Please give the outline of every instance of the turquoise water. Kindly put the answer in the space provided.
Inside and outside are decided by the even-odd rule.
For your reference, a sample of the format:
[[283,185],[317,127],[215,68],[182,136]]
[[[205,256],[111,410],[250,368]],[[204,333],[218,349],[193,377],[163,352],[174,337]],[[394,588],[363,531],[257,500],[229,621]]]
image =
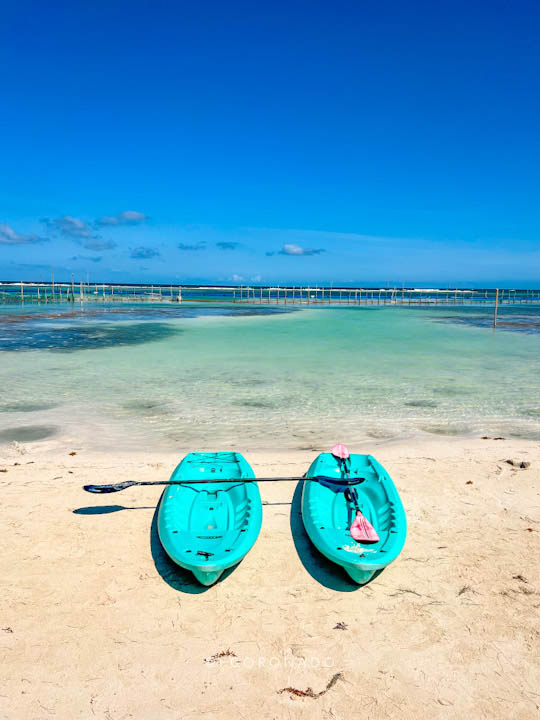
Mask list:
[[365,445],[417,436],[514,435],[540,440],[540,307],[506,307],[500,319],[519,323],[493,331],[490,326],[492,309],[462,308],[355,307],[303,309],[197,305],[91,304],[84,306],[57,305],[0,308],[0,443],[54,441],[106,449],[229,449],[324,448],[336,440]]

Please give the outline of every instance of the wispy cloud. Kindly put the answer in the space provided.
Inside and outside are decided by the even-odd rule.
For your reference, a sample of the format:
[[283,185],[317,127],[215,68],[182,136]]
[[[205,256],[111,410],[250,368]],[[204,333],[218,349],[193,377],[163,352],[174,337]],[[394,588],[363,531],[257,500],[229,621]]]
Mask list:
[[325,252],[325,249],[319,247],[318,249],[301,247],[300,245],[292,243],[288,243],[283,245],[282,249],[280,250],[278,254],[294,256],[311,256],[320,254]]
[[146,214],[136,211],[123,211],[111,216],[105,216],[96,220],[94,224],[98,227],[112,227],[126,225],[133,225],[142,223],[148,220],[148,216]]
[[51,266],[47,264],[22,263],[17,263],[11,262],[10,264],[15,266],[16,267],[20,268],[33,269],[33,270],[37,269],[50,270]]
[[49,238],[37,236],[35,233],[25,234],[17,233],[12,227],[6,224],[0,224],[0,245],[20,245],[33,244],[47,242]]
[[77,217],[67,215],[59,218],[42,218],[41,221],[53,234],[70,239],[81,245],[86,249],[99,252],[112,249],[116,246],[116,242],[109,240],[104,240],[100,234],[96,232],[91,223]]
[[149,259],[160,255],[159,251],[153,248],[140,246],[136,248],[131,251],[130,257],[136,259]]
[[244,277],[240,275],[235,273],[230,278],[231,281],[236,283],[241,282],[244,280]]
[[81,244],[87,249],[97,251],[109,250],[117,246],[113,240],[104,240],[97,229],[102,228],[112,228],[124,225],[132,225],[139,224],[147,220],[149,216],[136,211],[124,211],[112,216],[107,216],[91,221],[86,221],[81,218],[68,215],[56,218],[42,218],[41,222],[53,233],[73,240]]
[[81,256],[73,256],[71,259],[74,261],[80,261],[78,260],[86,261],[90,261],[96,263],[101,261],[102,257],[101,256],[95,257],[80,255]]
[[194,244],[179,243],[177,247],[183,251],[200,251],[206,249],[206,243],[202,241]]
[[84,248],[98,252],[112,249],[116,247],[116,243],[111,240],[104,240],[98,236],[85,242],[84,244]]
[[216,246],[221,250],[236,250],[239,246],[240,248],[241,243],[232,241],[219,241],[221,242],[216,242]]
[[90,224],[79,218],[67,215],[59,218],[42,218],[41,221],[47,228],[53,232],[58,233],[62,236],[78,240],[86,240],[95,237],[95,233]]

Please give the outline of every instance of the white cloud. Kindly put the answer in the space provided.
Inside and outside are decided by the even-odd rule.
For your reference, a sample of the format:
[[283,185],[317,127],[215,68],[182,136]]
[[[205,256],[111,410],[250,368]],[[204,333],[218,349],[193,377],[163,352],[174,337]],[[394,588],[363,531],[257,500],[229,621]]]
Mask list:
[[26,234],[17,233],[12,227],[6,224],[0,224],[0,245],[16,245],[33,244],[45,242],[49,240],[48,238],[35,235],[34,233]]
[[141,247],[136,248],[132,250],[130,257],[136,259],[148,259],[159,256],[160,252],[154,248],[148,247]]
[[64,216],[57,218],[42,218],[41,222],[54,233],[58,233],[63,237],[69,238],[82,245],[87,249],[95,251],[102,251],[111,249],[117,246],[113,240],[104,240],[102,236],[95,231],[94,227],[97,223],[88,222],[80,218],[72,216]]
[[103,226],[112,227],[117,226],[138,224],[146,221],[149,217],[145,214],[137,211],[122,211],[113,216],[105,216],[95,221],[95,225],[100,227]]
[[77,261],[81,260],[86,261],[90,261],[96,263],[101,261],[102,257],[101,256],[95,257],[80,255],[81,256],[74,256],[71,258],[73,261]]
[[95,237],[95,233],[89,224],[83,220],[79,218],[71,216],[65,216],[54,219],[50,218],[43,218],[41,221],[46,227],[53,231],[58,232],[63,236],[78,239],[88,239]]
[[116,247],[116,243],[111,240],[104,240],[99,238],[97,235],[96,237],[84,243],[84,247],[87,249],[97,251],[102,251],[112,249]]
[[301,247],[300,245],[293,243],[287,243],[283,245],[281,252],[280,250],[278,254],[297,256],[306,256],[317,255],[326,251],[322,248],[317,249]]
[[231,241],[221,241],[216,243],[216,246],[221,250],[236,250],[239,246],[240,248],[240,244],[239,242]]
[[183,251],[200,251],[206,249],[206,245],[205,241],[198,241],[200,242],[190,244],[182,243],[178,243],[177,248]]

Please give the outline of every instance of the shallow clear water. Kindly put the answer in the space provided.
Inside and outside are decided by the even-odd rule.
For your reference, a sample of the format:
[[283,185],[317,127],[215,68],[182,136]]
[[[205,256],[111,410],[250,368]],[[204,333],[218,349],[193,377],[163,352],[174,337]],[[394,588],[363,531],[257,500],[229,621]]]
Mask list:
[[517,323],[491,330],[492,308],[401,307],[283,308],[251,306],[91,304],[84,306],[56,305],[0,308],[0,444],[50,439],[82,443],[87,447],[129,449],[319,448],[335,441],[369,444],[419,435],[517,435],[540,440],[540,309],[537,305],[503,307],[500,318]]

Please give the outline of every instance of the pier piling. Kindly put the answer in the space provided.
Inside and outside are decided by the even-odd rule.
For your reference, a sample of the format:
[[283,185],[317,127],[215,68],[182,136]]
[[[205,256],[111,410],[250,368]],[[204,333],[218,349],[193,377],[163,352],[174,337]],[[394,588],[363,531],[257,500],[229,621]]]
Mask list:
[[227,302],[248,304],[321,305],[395,305],[405,306],[451,304],[457,305],[484,306],[493,308],[493,328],[501,322],[498,315],[503,305],[528,304],[540,304],[540,291],[536,289],[483,289],[479,290],[392,288],[348,288],[312,286],[273,286],[185,287],[169,285],[140,285],[136,286],[99,284],[91,284],[82,280],[76,285],[72,276],[69,281],[29,282],[0,282],[0,303],[66,302],[142,302],[181,303],[185,301],[204,302]]

